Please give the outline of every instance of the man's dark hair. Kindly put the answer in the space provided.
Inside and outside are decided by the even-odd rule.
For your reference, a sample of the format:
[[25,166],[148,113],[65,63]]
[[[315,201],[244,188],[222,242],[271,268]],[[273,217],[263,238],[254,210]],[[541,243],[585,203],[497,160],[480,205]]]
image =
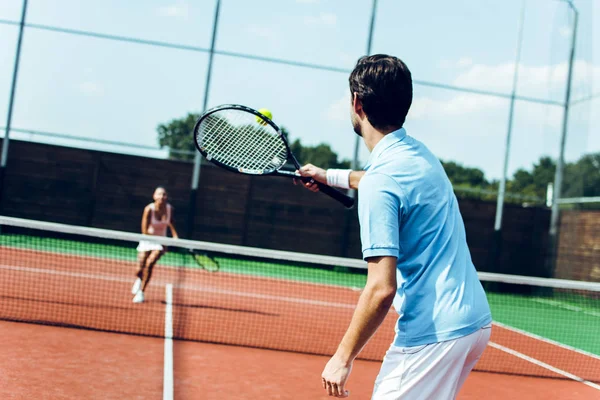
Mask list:
[[365,113],[372,126],[378,129],[383,129],[391,127],[401,127],[411,106],[413,93],[411,73],[406,65],[400,59],[388,55],[379,54],[360,58],[357,63],[349,78],[350,89],[352,96],[355,92],[361,102]]

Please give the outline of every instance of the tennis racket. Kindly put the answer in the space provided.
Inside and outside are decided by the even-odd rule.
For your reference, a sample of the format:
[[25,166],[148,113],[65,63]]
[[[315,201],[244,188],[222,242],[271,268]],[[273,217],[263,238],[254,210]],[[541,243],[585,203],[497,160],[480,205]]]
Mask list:
[[192,249],[188,249],[189,254],[190,254],[198,266],[210,272],[214,272],[218,271],[220,267],[218,262],[207,254],[203,252],[196,250]]
[[218,106],[207,111],[197,121],[194,129],[195,145],[202,155],[211,162],[225,169],[242,174],[257,175],[273,175],[291,178],[298,178],[306,182],[315,182],[318,186],[320,191],[336,200],[348,208],[353,207],[355,199],[331,187],[306,177],[302,177],[294,171],[281,169],[290,161],[295,169],[300,169],[300,164],[291,151],[287,140],[280,129],[272,120],[255,110],[245,106],[232,104]]

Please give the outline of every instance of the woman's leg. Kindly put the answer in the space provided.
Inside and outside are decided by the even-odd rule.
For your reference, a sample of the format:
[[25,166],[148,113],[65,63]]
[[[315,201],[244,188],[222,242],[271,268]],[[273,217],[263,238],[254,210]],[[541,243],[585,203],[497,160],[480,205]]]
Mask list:
[[146,264],[143,273],[142,282],[142,286],[141,290],[144,291],[150,280],[155,265],[165,252],[162,250],[152,250],[146,260]]
[[136,275],[138,278],[143,279],[144,270],[146,265],[146,262],[151,253],[150,251],[141,251],[143,252],[138,252],[138,262],[139,260],[138,269]]
[[134,296],[140,289],[142,285],[142,281],[145,269],[146,261],[150,254],[150,251],[139,251],[138,254],[138,262],[139,260],[138,268],[136,274],[137,278],[134,283],[131,291]]

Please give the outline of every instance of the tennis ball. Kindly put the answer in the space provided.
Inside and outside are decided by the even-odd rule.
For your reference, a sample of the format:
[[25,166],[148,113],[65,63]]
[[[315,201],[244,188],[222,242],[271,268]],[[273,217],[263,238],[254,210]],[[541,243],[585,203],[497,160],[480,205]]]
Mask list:
[[[264,116],[270,119],[272,119],[272,115],[271,111],[265,108],[262,108],[257,111],[260,113]],[[266,122],[258,116],[256,116],[256,121],[261,125],[266,125]]]

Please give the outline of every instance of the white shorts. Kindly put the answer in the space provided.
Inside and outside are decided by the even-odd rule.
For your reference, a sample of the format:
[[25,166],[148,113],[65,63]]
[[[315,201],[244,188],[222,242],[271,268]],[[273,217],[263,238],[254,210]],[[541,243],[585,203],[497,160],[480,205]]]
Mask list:
[[137,247],[137,251],[140,252],[154,251],[156,250],[161,251],[165,250],[161,244],[155,242],[147,241],[141,240],[143,241],[140,241]]
[[385,355],[380,372],[375,383],[372,400],[399,400],[434,399],[438,400],[455,399],[467,376],[480,358],[488,343],[491,333],[491,324],[474,333],[457,339],[443,342],[411,347],[399,347],[392,345]]

